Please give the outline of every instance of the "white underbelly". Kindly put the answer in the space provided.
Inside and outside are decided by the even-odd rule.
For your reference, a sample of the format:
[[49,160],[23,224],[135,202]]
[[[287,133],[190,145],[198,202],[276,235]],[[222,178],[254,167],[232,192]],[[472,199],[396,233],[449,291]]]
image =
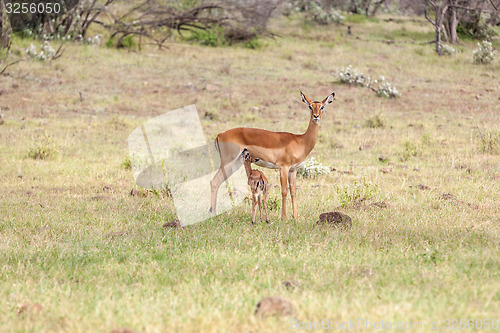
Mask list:
[[279,168],[276,164],[259,159],[259,160],[253,163],[259,166],[271,169],[279,169]]
[[[276,164],[259,159],[255,162],[253,163],[259,166],[271,169],[279,169],[279,168]],[[296,164],[295,164],[290,167],[290,171],[293,171],[301,167],[305,162],[304,160],[303,162]]]
[[305,163],[305,161],[302,162],[297,164],[295,164],[290,167],[290,171],[294,171],[299,168],[303,166]]

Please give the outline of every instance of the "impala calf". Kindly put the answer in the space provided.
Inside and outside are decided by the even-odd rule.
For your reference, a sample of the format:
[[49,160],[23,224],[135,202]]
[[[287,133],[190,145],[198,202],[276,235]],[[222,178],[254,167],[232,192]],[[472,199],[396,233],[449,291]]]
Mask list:
[[221,165],[211,182],[211,212],[215,213],[216,209],[217,195],[220,185],[237,170],[241,153],[246,149],[259,166],[280,170],[280,177],[282,197],[282,219],[286,220],[286,210],[287,182],[289,186],[292,201],[293,217],[298,218],[296,202],[296,175],[298,167],[303,163],[316,144],[320,119],[325,106],[333,101],[334,92],[321,101],[312,101],[301,92],[302,101],[307,105],[310,111],[310,116],[308,128],[304,134],[294,134],[286,132],[275,132],[253,128],[235,128],[219,134],[215,141],[220,157]]
[[244,161],[245,170],[247,175],[248,181],[248,185],[250,185],[252,196],[252,224],[255,224],[255,219],[257,204],[258,203],[261,221],[262,221],[262,212],[261,201],[262,199],[266,217],[266,222],[269,223],[267,204],[268,190],[268,181],[266,177],[263,172],[259,170],[255,170],[251,168],[252,159],[250,155],[247,150],[244,150],[242,154]]

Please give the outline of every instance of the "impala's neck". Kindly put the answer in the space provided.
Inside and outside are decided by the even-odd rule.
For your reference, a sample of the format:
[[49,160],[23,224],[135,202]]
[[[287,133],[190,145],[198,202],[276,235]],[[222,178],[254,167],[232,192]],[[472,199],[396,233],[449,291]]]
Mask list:
[[247,179],[249,178],[252,170],[251,167],[251,161],[249,160],[245,160],[244,163],[245,170],[247,175]]
[[305,148],[306,156],[311,152],[315,145],[316,144],[319,127],[319,124],[313,122],[312,116],[311,116],[308,127],[306,131],[302,136],[304,140],[304,144]]

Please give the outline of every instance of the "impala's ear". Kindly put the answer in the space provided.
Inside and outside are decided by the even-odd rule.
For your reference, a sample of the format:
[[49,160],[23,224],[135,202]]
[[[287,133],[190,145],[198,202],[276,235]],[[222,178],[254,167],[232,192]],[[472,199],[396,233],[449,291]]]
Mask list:
[[322,104],[322,108],[323,107],[327,104],[332,103],[332,102],[334,98],[335,94],[333,91],[328,97],[323,100],[321,104]]
[[312,101],[306,96],[301,92],[300,92],[302,100],[305,104],[310,105],[311,105]]

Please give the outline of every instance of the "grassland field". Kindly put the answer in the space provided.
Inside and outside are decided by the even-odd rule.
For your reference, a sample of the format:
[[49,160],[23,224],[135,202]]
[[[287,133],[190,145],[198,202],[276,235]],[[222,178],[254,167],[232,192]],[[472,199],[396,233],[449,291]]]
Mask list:
[[[446,319],[500,320],[500,151],[494,140],[500,131],[500,62],[474,66],[471,55],[477,41],[462,40],[454,57],[437,57],[431,44],[423,44],[433,39],[432,27],[425,19],[401,17],[394,21],[383,18],[350,22],[353,34],[348,36],[346,26],[304,25],[300,20],[283,18],[273,20],[270,29],[280,37],[262,39],[262,47],[254,50],[238,46],[213,48],[174,39],[162,50],[147,45],[142,51],[113,49],[102,46],[70,44],[61,58],[46,62],[32,60],[15,64],[0,79],[0,107],[5,116],[0,133],[0,330],[8,332],[105,332],[125,327],[137,332],[293,332],[291,321],[312,322],[326,319],[338,322],[359,319],[374,322],[425,323],[403,330],[407,332],[430,332],[429,320],[438,321],[443,333]],[[299,218],[281,221],[281,198],[279,186],[272,186],[269,199],[271,223],[250,224],[251,203],[247,200],[231,211],[183,229],[161,227],[177,217],[172,200],[165,192],[139,190],[140,195],[129,195],[136,186],[130,169],[125,168],[128,156],[127,138],[131,131],[146,120],[182,106],[196,104],[207,140],[213,140],[217,133],[239,126],[300,133],[306,130],[310,112],[300,100],[299,89],[316,101],[335,91],[337,97],[322,116],[317,144],[310,156],[335,170],[324,176],[297,180]],[[348,64],[373,77],[382,75],[402,92],[398,99],[379,98],[369,89],[341,84],[334,73]],[[280,295],[294,303],[293,317],[258,318],[253,315],[258,301],[269,295]],[[336,210],[349,215],[354,222],[350,231],[315,226],[319,213]],[[33,159],[29,154],[38,146],[52,148],[47,159]],[[36,41],[16,38],[13,48],[23,50]],[[301,286],[290,291],[281,284],[286,280],[296,280]],[[265,169],[271,184],[280,184],[277,172]],[[371,327],[358,327],[357,332],[373,332]]]

